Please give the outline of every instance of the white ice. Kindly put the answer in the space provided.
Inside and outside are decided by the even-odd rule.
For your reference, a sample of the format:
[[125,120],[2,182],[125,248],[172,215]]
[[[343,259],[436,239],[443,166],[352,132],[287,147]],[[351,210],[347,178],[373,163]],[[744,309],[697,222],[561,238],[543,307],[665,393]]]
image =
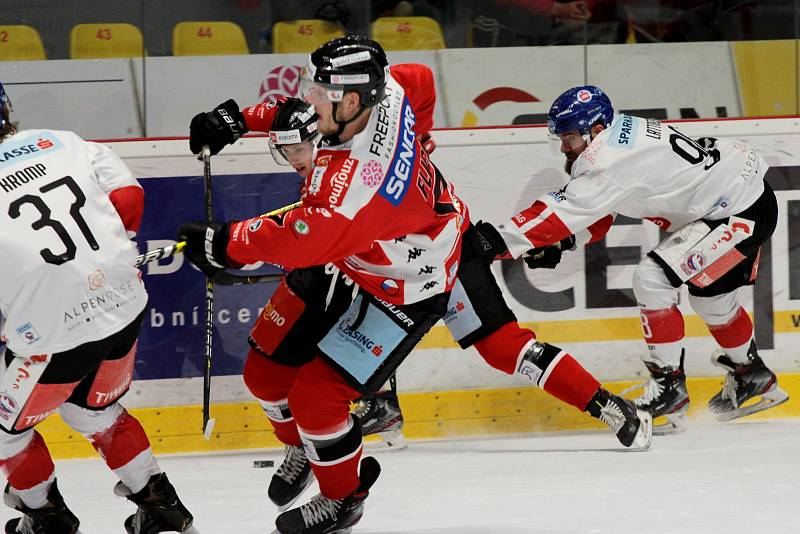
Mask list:
[[[685,434],[657,437],[648,452],[624,452],[609,432],[540,434],[512,437],[411,443],[407,451],[375,454],[384,468],[366,503],[365,516],[352,534],[534,534],[642,533],[649,534],[771,534],[800,532],[800,420],[781,420],[764,422],[693,425]],[[281,460],[279,450],[217,455],[161,456],[160,462],[196,519],[195,526],[203,533],[271,533],[277,513],[266,498],[266,487],[273,470],[253,468],[253,459]],[[58,484],[71,509],[80,517],[84,534],[123,533],[122,521],[132,510],[132,504],[111,494],[114,478],[99,460],[57,461]],[[15,513],[5,507],[0,512],[2,524]],[[303,499],[317,492],[313,486]]]

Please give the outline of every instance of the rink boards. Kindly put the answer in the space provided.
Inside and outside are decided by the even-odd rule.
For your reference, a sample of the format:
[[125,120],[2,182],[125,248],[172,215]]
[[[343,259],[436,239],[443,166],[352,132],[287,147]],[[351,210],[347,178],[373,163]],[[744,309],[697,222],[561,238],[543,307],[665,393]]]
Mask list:
[[[210,442],[200,437],[200,403],[202,396],[202,277],[178,257],[143,269],[151,301],[137,357],[136,381],[124,401],[141,418],[159,452],[276,446],[264,417],[243,386],[240,374],[246,351],[247,331],[275,285],[218,290],[217,294],[212,398],[217,426]],[[630,289],[632,272],[639,258],[659,240],[659,229],[647,222],[619,220],[602,243],[566,256],[559,268],[551,272],[529,272],[517,261],[496,265],[496,273],[520,322],[533,329],[539,338],[566,348],[601,380],[620,387],[643,378],[641,329]],[[441,322],[426,336],[397,375],[410,438],[432,438],[452,435],[585,428],[595,423],[576,410],[487,367],[474,350],[460,351]],[[693,136],[708,135],[732,137],[756,145],[772,167],[767,178],[776,190],[781,211],[776,232],[764,252],[757,286],[742,291],[742,302],[754,318],[757,339],[765,361],[780,373],[783,387],[800,399],[798,371],[800,327],[800,277],[790,275],[800,268],[800,132],[798,119],[687,121],[679,127]],[[533,127],[499,128],[436,131],[438,147],[432,158],[470,207],[473,220],[501,221],[528,205],[538,195],[560,187],[566,179],[560,169],[562,162],[548,148],[545,129]],[[174,242],[174,228],[182,221],[203,218],[201,166],[186,150],[187,140],[109,142],[142,180],[146,193],[145,221],[139,240],[142,251]],[[219,220],[240,218],[290,203],[296,198],[298,178],[272,162],[263,138],[246,138],[213,159],[215,215]],[[708,360],[714,345],[704,326],[685,303],[680,305],[687,318],[687,368],[696,414],[703,414],[702,405],[720,386],[719,372]],[[48,438],[58,456],[91,455],[92,449],[55,419],[46,423]],[[794,400],[766,415],[770,417],[800,415]]]

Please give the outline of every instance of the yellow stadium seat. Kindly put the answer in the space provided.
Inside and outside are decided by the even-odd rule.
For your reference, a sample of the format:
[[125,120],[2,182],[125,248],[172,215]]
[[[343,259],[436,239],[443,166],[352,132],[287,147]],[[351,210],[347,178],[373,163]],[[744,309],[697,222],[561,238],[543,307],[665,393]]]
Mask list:
[[177,56],[224,55],[249,54],[249,49],[243,31],[237,24],[226,21],[215,21],[189,22],[185,21],[177,24],[173,30],[173,54]]
[[38,32],[32,27],[25,25],[4,25],[0,27],[0,60],[18,61],[21,60],[44,60],[46,57],[42,41]]
[[135,25],[124,23],[107,23],[105,24],[79,24],[73,27],[70,33],[70,55],[71,59],[102,58],[139,57],[143,55],[143,39],[141,31]]
[[273,26],[272,39],[274,53],[308,53],[313,51],[318,47],[331,39],[345,35],[343,30],[337,23],[315,19],[305,19],[277,23]]
[[372,30],[372,38],[380,43],[385,50],[429,50],[446,48],[444,37],[440,26],[435,20],[427,17],[415,17],[382,17],[375,20]]

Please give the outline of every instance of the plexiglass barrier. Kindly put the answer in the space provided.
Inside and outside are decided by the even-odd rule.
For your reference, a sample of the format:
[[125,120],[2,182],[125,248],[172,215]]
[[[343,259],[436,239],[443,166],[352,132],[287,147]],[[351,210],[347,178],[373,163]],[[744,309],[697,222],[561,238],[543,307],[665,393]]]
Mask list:
[[186,135],[191,116],[232,97],[242,106],[296,92],[299,70],[309,51],[329,38],[349,31],[370,35],[386,47],[391,62],[424,62],[434,70],[437,84],[437,128],[542,123],[552,100],[570,86],[595,83],[608,91],[617,108],[656,118],[787,116],[799,114],[798,40],[800,21],[800,0],[632,1],[583,0],[555,2],[551,0],[390,1],[212,0],[86,0],[76,3],[11,0],[0,12],[0,78],[14,102],[15,118],[28,127],[70,128],[89,138],[121,138]]

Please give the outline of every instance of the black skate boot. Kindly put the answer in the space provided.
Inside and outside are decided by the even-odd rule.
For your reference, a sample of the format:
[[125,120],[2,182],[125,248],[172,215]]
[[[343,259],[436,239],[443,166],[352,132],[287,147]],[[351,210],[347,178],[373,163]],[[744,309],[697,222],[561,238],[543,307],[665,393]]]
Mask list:
[[372,457],[366,457],[361,460],[359,479],[361,483],[354,493],[340,500],[329,499],[320,494],[316,496],[307,504],[284,512],[277,517],[276,522],[277,530],[272,534],[347,534],[351,532],[353,526],[358,523],[363,514],[364,502],[369,494],[369,490],[376,480],[380,473],[380,464]]
[[616,435],[620,442],[626,447],[633,447],[639,449],[648,449],[651,443],[653,431],[651,418],[648,413],[637,409],[632,401],[612,394],[601,387],[588,404],[587,410],[592,416],[606,423]]
[[[776,375],[766,367],[758,354],[753,340],[748,351],[748,363],[741,364],[732,361],[724,351],[718,350],[712,356],[712,363],[728,371],[723,383],[722,390],[713,397],[708,404],[710,411],[716,414],[719,421],[727,421],[742,417],[774,407],[787,401],[789,395],[778,387]],[[760,397],[757,401],[745,406],[748,401]]]
[[49,502],[44,508],[30,509],[23,504],[20,498],[10,492],[10,485],[6,485],[4,496],[4,501],[6,505],[25,514],[20,518],[15,518],[8,521],[5,526],[5,534],[77,534],[80,522],[76,516],[67,508],[54,480],[50,487],[47,497]]
[[279,511],[284,511],[296,501],[314,480],[313,472],[302,446],[287,446],[285,450],[285,457],[283,462],[278,468],[272,478],[268,490],[268,496],[278,507]]
[[[683,363],[685,353],[682,352],[678,368],[666,366],[661,368],[653,362],[644,362],[651,375],[651,379],[642,384],[634,386],[623,391],[622,395],[637,389],[644,389],[643,394],[633,401],[638,408],[648,412],[654,421],[654,435],[663,435],[677,433],[685,431],[687,427],[686,413],[689,405],[689,400]],[[659,417],[664,417],[666,421],[659,423],[655,421]]]
[[384,443],[383,447],[374,447],[371,443],[371,448],[384,448],[388,450],[402,450],[408,446],[402,434],[403,422],[403,417],[396,392],[392,390],[377,392],[374,396],[359,399],[353,412],[360,424],[364,436],[375,434],[379,434]]
[[180,500],[164,472],[152,476],[145,487],[140,491],[134,494],[121,481],[114,487],[114,493],[127,498],[138,506],[136,513],[127,518],[124,524],[127,534],[156,534],[162,532],[171,532],[192,533],[197,531],[192,527],[193,517]]

